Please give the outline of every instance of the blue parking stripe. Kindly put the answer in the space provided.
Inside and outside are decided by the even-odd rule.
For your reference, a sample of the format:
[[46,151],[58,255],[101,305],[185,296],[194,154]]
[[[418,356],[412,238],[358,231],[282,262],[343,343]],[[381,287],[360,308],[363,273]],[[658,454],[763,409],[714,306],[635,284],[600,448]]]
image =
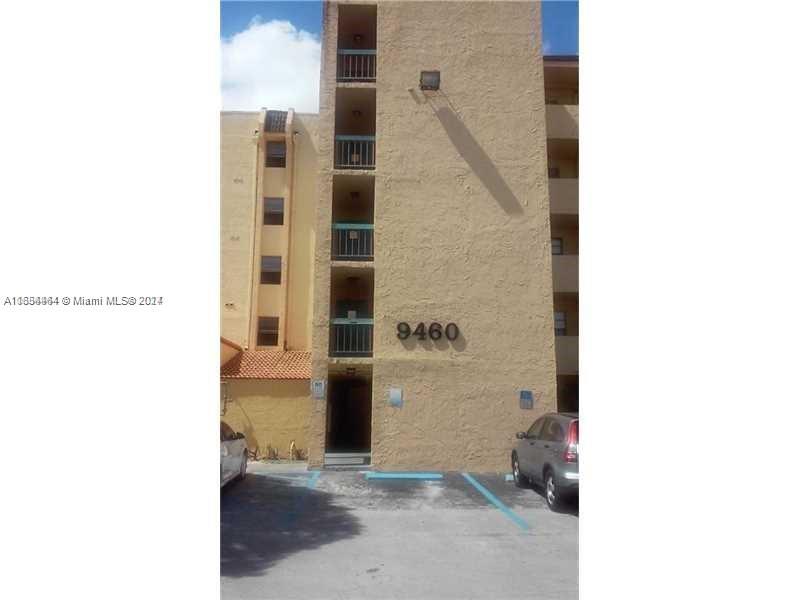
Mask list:
[[504,504],[492,493],[469,474],[467,473],[462,473],[463,477],[470,483],[490,502],[518,526],[524,530],[529,530],[530,526],[527,522],[515,513]]
[[432,480],[439,480],[443,478],[441,473],[409,472],[376,472],[368,471],[366,474],[366,479],[409,479]]
[[321,471],[314,471],[309,479],[307,483],[307,487],[313,490],[316,486],[318,481],[321,474]]

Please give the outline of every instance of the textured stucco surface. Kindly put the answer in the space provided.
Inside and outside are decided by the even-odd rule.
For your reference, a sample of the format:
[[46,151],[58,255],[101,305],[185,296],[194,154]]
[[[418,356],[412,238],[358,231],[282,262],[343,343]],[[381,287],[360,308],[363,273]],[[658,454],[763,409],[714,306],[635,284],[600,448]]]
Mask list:
[[578,105],[546,105],[548,135],[553,138],[566,139],[578,139]]
[[[378,2],[377,41],[375,217],[375,321],[373,371],[372,460],[376,468],[427,468],[499,471],[507,468],[515,431],[528,427],[535,417],[556,407],[552,284],[544,95],[540,54],[540,17],[538,5],[523,3]],[[326,379],[330,272],[329,238],[332,183],[331,166],[335,88],[336,4],[325,5],[321,95],[319,203],[315,265],[315,294],[312,377]],[[456,342],[400,342],[395,330],[398,321],[456,323],[462,334]],[[313,401],[310,442],[312,464],[320,464],[324,447],[325,402]],[[418,90],[419,71],[440,69],[443,87],[437,93]],[[537,403],[534,410],[519,409],[519,390],[533,389]],[[399,409],[388,406],[388,388],[402,387],[405,405]]]
[[220,242],[221,256],[221,282],[220,297],[221,319],[221,336],[245,347],[248,343],[248,328],[251,305],[250,294],[250,279],[254,230],[253,223],[256,193],[257,152],[258,146],[254,131],[259,129],[259,112],[223,112],[221,116],[221,143],[220,202],[221,234]]
[[317,199],[317,171],[318,167],[317,140],[318,115],[295,113],[293,131],[298,132],[294,137],[296,168],[293,178],[293,201],[291,209],[292,234],[288,274],[287,336],[286,345],[288,350],[308,350],[311,346],[311,320],[313,285],[313,261],[315,237],[315,224]]
[[259,457],[267,456],[267,447],[276,448],[280,458],[289,458],[289,445],[293,439],[297,448],[304,451],[307,447],[307,427],[310,405],[308,380],[289,381],[285,380],[235,380],[227,379],[226,383],[229,400],[226,406],[226,412],[221,418],[235,430],[245,433],[249,450],[258,452]]
[[550,179],[549,184],[550,206],[552,214],[560,214],[577,215],[579,206],[578,201],[578,178],[561,178],[559,179]]
[[[311,293],[313,286],[312,263],[317,192],[317,115],[295,114],[289,125],[294,133],[292,143],[287,143],[287,168],[264,168],[265,145],[268,140],[286,140],[284,133],[257,136],[255,132],[263,128],[263,112],[222,112],[221,120],[221,334],[242,346],[255,348],[258,316],[279,316],[281,320],[278,347],[293,350],[310,349]],[[280,256],[282,260],[282,281],[280,285],[260,285],[260,256]],[[284,197],[284,225],[263,225],[263,197]]]

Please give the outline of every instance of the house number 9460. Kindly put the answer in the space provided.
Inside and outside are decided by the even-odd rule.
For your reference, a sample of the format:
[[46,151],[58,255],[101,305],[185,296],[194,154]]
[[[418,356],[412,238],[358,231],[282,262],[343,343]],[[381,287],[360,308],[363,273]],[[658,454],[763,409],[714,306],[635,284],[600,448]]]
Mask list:
[[410,326],[407,322],[401,322],[397,324],[397,337],[402,340],[408,339],[412,334],[420,340],[425,340],[429,335],[432,340],[439,340],[444,335],[448,340],[453,341],[459,337],[459,327],[454,323],[449,323],[443,327],[440,323],[436,322],[431,323],[426,330],[425,323],[418,323],[413,332]]

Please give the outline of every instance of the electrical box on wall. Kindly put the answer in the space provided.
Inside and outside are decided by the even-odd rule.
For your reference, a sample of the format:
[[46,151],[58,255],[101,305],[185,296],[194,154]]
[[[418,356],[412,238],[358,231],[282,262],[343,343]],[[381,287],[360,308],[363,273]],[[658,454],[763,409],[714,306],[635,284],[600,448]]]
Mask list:
[[325,399],[325,380],[312,380],[311,385],[312,397],[315,399]]
[[533,392],[529,390],[520,390],[520,409],[533,409],[534,399]]
[[401,388],[390,388],[389,393],[389,404],[394,407],[402,407],[403,401],[403,396]]

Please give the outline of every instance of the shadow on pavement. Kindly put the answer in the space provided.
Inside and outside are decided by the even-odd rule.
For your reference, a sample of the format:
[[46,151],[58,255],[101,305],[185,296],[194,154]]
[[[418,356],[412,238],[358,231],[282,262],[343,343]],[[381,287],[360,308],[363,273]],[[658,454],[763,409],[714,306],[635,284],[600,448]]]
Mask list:
[[273,564],[298,552],[359,535],[361,526],[349,510],[333,503],[333,495],[306,487],[307,478],[297,478],[297,482],[249,473],[245,480],[229,486],[221,491],[221,576],[226,577],[262,576]]

